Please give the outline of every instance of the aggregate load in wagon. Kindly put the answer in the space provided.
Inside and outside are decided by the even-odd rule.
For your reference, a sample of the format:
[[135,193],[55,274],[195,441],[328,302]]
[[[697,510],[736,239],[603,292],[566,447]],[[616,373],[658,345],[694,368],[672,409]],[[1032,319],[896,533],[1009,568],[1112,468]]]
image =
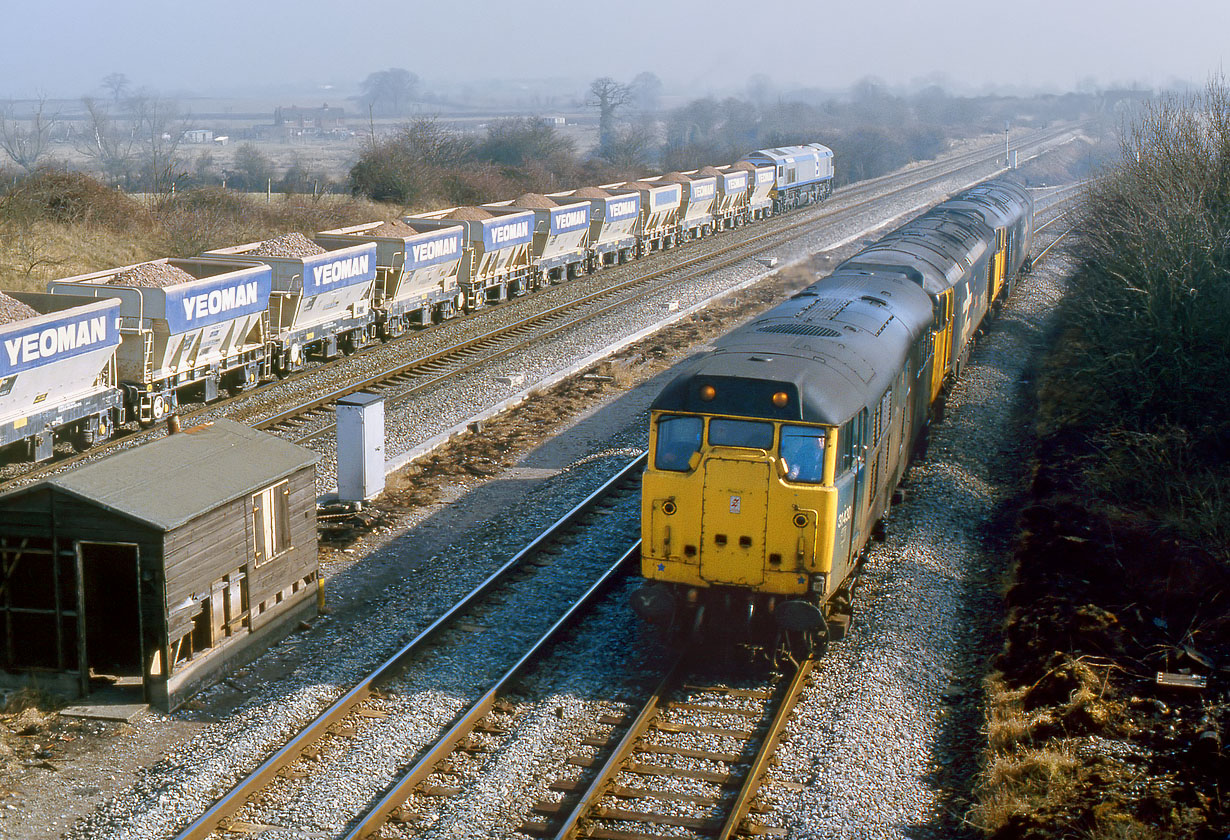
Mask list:
[[313,256],[326,253],[325,249],[317,245],[300,233],[292,232],[262,242],[259,246],[247,254],[254,256],[301,257]]
[[585,187],[575,191],[573,195],[577,198],[606,198],[612,194],[597,187]]
[[6,324],[16,322],[39,316],[40,312],[0,291],[0,324]]
[[149,262],[134,266],[118,273],[108,280],[108,284],[150,288],[160,288],[194,282],[197,278],[185,271],[169,263]]
[[544,195],[533,193],[527,193],[518,197],[513,203],[515,206],[530,209],[551,209],[557,206],[556,202]]
[[413,227],[399,220],[394,220],[390,221],[386,221],[366,232],[371,235],[403,238],[413,236],[420,232]]
[[493,218],[493,214],[487,211],[474,207],[459,207],[447,214],[444,218],[456,220],[484,220]]

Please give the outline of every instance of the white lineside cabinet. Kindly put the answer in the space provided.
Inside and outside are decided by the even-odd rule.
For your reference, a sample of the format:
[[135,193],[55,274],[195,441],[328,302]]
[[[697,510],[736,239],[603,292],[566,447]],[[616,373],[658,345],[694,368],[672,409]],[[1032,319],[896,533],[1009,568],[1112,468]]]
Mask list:
[[385,488],[385,437],[384,398],[373,394],[357,393],[338,400],[336,412],[337,444],[337,478],[338,498],[343,501],[363,501],[379,495]]

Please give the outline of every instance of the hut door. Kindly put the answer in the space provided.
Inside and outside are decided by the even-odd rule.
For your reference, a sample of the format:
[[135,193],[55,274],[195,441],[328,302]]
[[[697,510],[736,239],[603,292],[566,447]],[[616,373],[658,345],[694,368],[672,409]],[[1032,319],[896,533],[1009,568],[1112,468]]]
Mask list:
[[82,622],[84,626],[86,663],[93,673],[122,677],[143,675],[142,642],[139,588],[138,548],[135,544],[123,543],[77,542],[77,552],[81,568],[82,592]]

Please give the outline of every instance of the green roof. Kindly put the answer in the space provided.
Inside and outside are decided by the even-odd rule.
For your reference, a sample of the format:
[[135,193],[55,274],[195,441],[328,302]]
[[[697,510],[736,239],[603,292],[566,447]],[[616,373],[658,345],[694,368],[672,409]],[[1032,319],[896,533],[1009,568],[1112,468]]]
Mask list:
[[57,489],[167,532],[225,503],[264,488],[301,469],[315,464],[320,457],[308,449],[233,421],[222,419],[187,429],[74,469],[37,485]]

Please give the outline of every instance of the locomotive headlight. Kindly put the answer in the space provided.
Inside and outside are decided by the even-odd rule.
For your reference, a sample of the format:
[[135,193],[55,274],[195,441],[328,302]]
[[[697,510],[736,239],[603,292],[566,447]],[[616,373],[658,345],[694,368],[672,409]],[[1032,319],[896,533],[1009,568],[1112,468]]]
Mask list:
[[788,396],[786,392],[779,391],[772,395],[772,404],[778,408],[782,408],[786,406],[788,402]]
[[823,573],[819,573],[811,576],[809,589],[812,593],[821,594],[825,592],[827,581],[827,575]]
[[702,401],[712,401],[716,396],[716,390],[714,386],[707,384],[699,388],[699,396]]

